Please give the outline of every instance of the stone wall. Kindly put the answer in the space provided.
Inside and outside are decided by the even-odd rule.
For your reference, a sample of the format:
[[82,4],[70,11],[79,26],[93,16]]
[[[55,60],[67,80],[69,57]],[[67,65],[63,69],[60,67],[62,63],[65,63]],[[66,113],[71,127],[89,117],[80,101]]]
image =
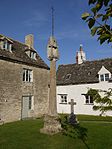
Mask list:
[[[49,70],[34,67],[20,64],[16,63],[8,62],[9,61],[0,60],[0,117],[1,121],[5,122],[9,122],[19,120],[21,119],[22,105],[22,96],[33,95],[34,97],[34,110],[30,110],[28,114],[29,117],[37,117],[47,113],[48,107],[48,93],[49,75]],[[23,68],[29,69],[33,70],[33,82],[23,82]]]

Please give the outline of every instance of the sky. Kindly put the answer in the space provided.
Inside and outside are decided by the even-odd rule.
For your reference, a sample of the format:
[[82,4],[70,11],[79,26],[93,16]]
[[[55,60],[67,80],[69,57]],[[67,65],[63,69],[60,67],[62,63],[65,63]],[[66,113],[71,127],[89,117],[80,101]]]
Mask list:
[[51,7],[53,6],[55,10],[54,13],[54,27],[55,25],[54,35],[57,40],[57,41],[59,48],[60,58],[57,63],[57,65],[75,63],[76,61],[75,62],[76,51],[78,51],[81,43],[83,45],[83,49],[86,53],[87,60],[94,60],[112,57],[112,47],[110,44],[106,44],[100,45],[98,41],[96,36],[92,37],[90,33],[90,31],[87,25],[81,18],[82,13],[90,11],[90,7],[88,5],[88,0],[0,0],[0,21],[1,19],[0,28],[0,34],[2,34],[9,37],[24,43],[25,39],[25,36],[29,34],[33,34],[34,36],[34,47],[43,60],[49,65],[49,61],[47,58],[47,49],[46,49],[49,37],[51,36]]

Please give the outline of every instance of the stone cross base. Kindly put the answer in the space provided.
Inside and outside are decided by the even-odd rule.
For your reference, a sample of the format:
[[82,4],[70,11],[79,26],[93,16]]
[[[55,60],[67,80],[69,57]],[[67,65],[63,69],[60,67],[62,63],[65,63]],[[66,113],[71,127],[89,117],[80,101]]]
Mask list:
[[46,115],[44,119],[44,127],[39,131],[42,133],[48,134],[51,135],[61,132],[62,128],[61,129],[61,125],[59,121],[59,117],[58,116],[54,116]]

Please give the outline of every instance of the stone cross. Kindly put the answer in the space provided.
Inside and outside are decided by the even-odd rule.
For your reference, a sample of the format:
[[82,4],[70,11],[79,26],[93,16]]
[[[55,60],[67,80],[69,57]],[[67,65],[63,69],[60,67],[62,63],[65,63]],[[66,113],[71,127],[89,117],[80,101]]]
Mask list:
[[71,102],[68,103],[71,105],[71,113],[75,114],[74,113],[74,105],[76,105],[76,102],[74,102],[74,99],[71,99]]
[[54,34],[54,18],[53,11],[54,11],[52,7],[52,35],[49,40],[48,42],[47,49],[47,57],[50,61],[50,84],[49,101],[48,114],[45,116],[44,121],[44,128],[41,129],[40,132],[48,134],[54,134],[58,133],[62,130],[58,115],[57,110],[56,89],[56,62],[59,58],[58,46],[53,34]]

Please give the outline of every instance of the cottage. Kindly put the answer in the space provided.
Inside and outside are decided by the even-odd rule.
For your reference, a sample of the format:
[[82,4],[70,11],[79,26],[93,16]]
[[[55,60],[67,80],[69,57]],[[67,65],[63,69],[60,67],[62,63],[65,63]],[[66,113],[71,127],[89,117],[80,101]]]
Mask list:
[[[95,89],[106,91],[110,88],[112,88],[112,58],[109,58],[100,60],[90,61],[86,61],[86,57],[85,53],[82,48],[82,44],[80,47],[80,51],[77,52],[76,58],[76,62],[75,64],[61,65],[58,67],[57,74],[57,107],[58,113],[70,113],[70,107],[69,102],[70,102],[72,98],[76,104],[74,106],[74,112],[77,114],[97,115],[101,114],[100,113],[99,111],[94,111],[93,108],[93,103],[94,105],[92,98],[89,96],[87,96],[87,93],[90,88]],[[112,115],[112,112],[107,112],[106,115]]]
[[34,117],[34,118],[42,115],[46,113],[48,109],[48,95],[49,73],[49,68],[41,58],[36,51],[33,46],[33,35],[30,34],[25,37],[25,43],[21,43],[10,38],[2,35],[0,35],[0,121],[5,123],[6,122],[17,121],[15,120],[25,119],[30,117]]

